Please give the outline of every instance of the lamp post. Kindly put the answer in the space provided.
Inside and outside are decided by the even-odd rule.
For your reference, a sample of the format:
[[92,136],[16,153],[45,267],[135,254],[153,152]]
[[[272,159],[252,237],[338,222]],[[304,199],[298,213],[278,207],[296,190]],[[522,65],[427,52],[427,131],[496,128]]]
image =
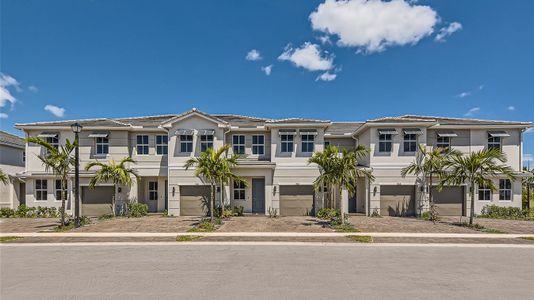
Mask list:
[[79,207],[80,203],[79,180],[79,134],[82,130],[82,126],[78,123],[71,124],[71,130],[75,133],[75,142],[74,140],[75,146],[75,185],[74,189],[75,197],[74,205],[75,215],[75,226],[78,227],[80,226],[80,211]]

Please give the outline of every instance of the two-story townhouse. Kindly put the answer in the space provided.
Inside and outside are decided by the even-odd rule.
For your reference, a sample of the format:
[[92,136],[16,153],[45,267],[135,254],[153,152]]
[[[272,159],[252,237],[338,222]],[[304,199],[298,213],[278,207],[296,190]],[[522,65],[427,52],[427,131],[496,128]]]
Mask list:
[[[194,174],[194,168],[185,169],[185,162],[210,147],[217,148],[225,144],[231,145],[230,152],[241,156],[234,172],[247,180],[247,184],[232,183],[216,191],[218,200],[223,197],[226,205],[243,207],[245,212],[263,214],[273,210],[282,215],[303,215],[312,213],[322,206],[324,194],[314,191],[312,185],[319,173],[318,167],[307,162],[314,152],[323,150],[326,144],[349,148],[362,145],[371,150],[358,167],[371,169],[376,179],[372,182],[364,179],[358,180],[356,193],[352,195],[340,190],[346,212],[368,214],[376,212],[385,215],[416,215],[428,209],[427,193],[416,176],[401,177],[400,171],[416,159],[418,145],[453,148],[466,153],[488,147],[498,147],[508,156],[508,163],[519,176],[513,183],[503,178],[494,178],[499,190],[493,193],[482,187],[476,187],[478,197],[475,209],[478,213],[486,204],[493,204],[520,207],[521,203],[522,133],[532,123],[410,116],[377,119],[364,122],[338,122],[298,118],[280,120],[225,114],[208,114],[194,109],[178,115],[109,119],[77,120],[84,127],[80,136],[81,167],[93,160],[106,161],[112,159],[117,161],[126,156],[131,156],[137,161],[132,166],[140,177],[132,187],[119,187],[114,191],[111,184],[101,184],[94,189],[87,187],[95,170],[81,172],[82,214],[95,215],[109,213],[111,198],[114,193],[119,203],[137,201],[148,204],[149,210],[154,212],[167,210],[170,215],[201,215],[206,213],[205,202],[209,195],[209,184]],[[28,156],[25,169],[20,175],[26,182],[26,204],[31,205],[58,206],[56,179],[43,168],[36,156],[43,153],[42,147],[26,145]],[[466,215],[469,210],[466,187],[458,186],[436,191],[434,198],[442,215]],[[40,136],[59,145],[74,137],[69,127],[74,121],[16,124],[30,136]],[[73,196],[71,180],[68,186],[68,210]]]
[[25,188],[24,183],[16,177],[17,173],[24,171],[25,159],[25,141],[20,137],[0,130],[0,168],[4,174],[8,175],[9,179],[7,183],[0,182],[0,207],[5,207],[15,209],[20,205],[24,203]]

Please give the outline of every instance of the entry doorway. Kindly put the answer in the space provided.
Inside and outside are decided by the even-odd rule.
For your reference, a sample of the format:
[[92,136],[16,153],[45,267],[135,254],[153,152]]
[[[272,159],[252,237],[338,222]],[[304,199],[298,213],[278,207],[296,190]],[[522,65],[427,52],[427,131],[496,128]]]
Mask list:
[[261,178],[253,178],[252,181],[252,213],[265,214],[265,179]]

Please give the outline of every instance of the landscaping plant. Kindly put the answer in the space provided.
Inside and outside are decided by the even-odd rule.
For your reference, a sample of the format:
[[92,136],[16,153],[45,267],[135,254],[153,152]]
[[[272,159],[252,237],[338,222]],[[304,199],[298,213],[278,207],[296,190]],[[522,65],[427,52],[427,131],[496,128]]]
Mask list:
[[128,208],[127,216],[130,217],[136,218],[140,217],[145,216],[148,214],[148,205],[143,203],[141,203],[131,202],[127,204],[127,210]]

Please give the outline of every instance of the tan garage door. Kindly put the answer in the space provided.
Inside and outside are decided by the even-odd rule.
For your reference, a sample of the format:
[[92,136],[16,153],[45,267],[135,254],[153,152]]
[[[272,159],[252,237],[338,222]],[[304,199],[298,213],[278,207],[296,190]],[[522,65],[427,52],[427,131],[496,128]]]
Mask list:
[[205,216],[209,210],[210,188],[209,186],[180,186],[180,214],[183,216]]
[[435,204],[438,215],[447,216],[462,216],[464,208],[464,187],[455,186],[453,187],[444,187],[441,192],[434,188],[433,189],[433,200]]
[[415,187],[410,185],[386,185],[384,186],[380,186],[380,205],[381,215],[390,216],[415,216],[415,196],[414,198]]
[[280,214],[284,216],[299,216],[310,215],[312,211],[313,207],[314,192],[312,185],[306,185],[302,186],[301,185],[297,186],[280,186]]
[[95,187],[93,190],[88,187],[82,187],[82,195],[81,199],[82,203],[81,208],[81,212],[83,216],[99,216],[112,213],[112,209],[111,206],[114,188],[111,186],[103,186],[99,187]]

